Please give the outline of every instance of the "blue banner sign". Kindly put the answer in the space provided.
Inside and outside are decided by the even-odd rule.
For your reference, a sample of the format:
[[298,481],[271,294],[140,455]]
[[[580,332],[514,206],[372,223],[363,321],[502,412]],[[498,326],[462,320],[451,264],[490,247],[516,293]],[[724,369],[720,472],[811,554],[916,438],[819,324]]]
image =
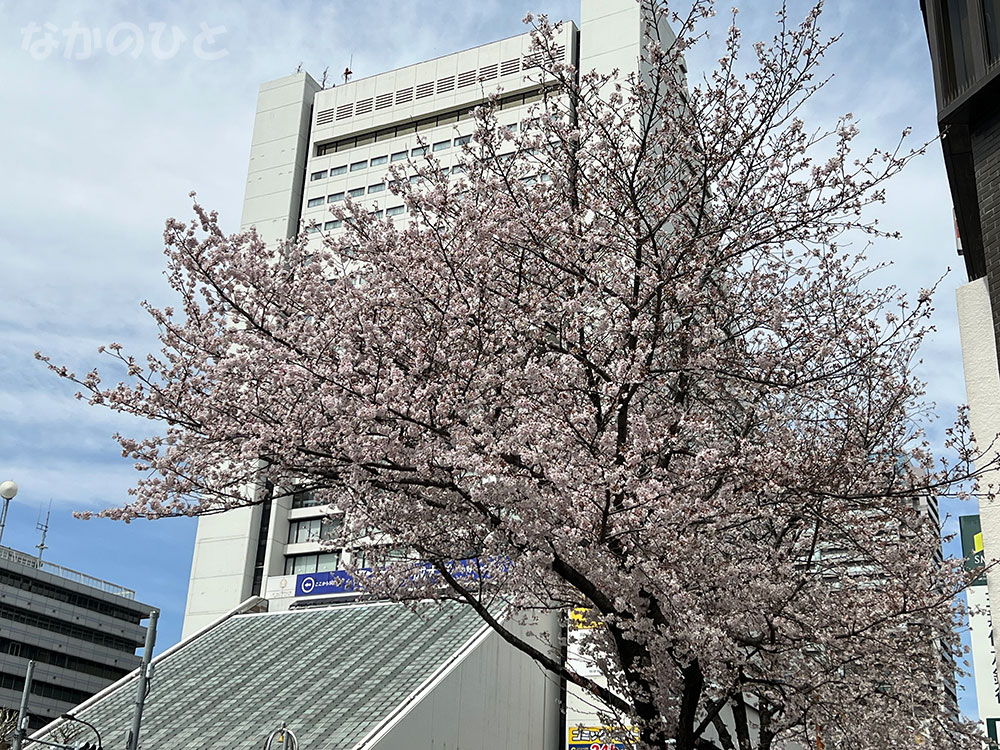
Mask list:
[[352,593],[355,589],[354,577],[347,571],[336,571],[302,574],[296,575],[295,596],[314,596]]
[[[346,594],[362,591],[363,585],[351,574],[344,570],[302,574],[296,575],[295,597]],[[472,582],[489,578],[489,572],[480,570],[479,561],[475,559],[456,560],[448,564],[448,571],[457,581]],[[430,563],[415,563],[410,579],[415,583],[422,582],[444,583],[440,574]],[[361,578],[371,572],[371,568],[361,568],[357,572]]]

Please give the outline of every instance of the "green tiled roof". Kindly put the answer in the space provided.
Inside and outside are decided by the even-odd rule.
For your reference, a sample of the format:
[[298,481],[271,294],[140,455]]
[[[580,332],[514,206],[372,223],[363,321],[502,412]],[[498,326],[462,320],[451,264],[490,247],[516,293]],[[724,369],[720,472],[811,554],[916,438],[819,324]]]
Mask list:
[[[349,750],[398,708],[411,693],[446,664],[460,647],[484,628],[472,610],[455,604],[418,606],[416,610],[394,603],[365,603],[318,609],[234,616],[156,663],[140,734],[140,747],[149,750],[164,748],[261,748],[268,734],[285,720],[305,750]],[[105,746],[124,746],[124,737],[131,723],[135,685],[134,678],[75,714],[100,729]],[[93,740],[92,732],[78,723],[62,723],[38,737],[51,742]]]

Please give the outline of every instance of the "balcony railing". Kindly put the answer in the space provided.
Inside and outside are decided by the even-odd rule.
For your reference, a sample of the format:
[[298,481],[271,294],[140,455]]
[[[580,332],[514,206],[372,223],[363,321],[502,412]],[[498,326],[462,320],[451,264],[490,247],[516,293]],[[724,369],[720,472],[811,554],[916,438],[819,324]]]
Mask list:
[[118,585],[51,562],[40,560],[36,557],[8,547],[0,546],[0,560],[6,560],[69,580],[93,588],[128,599],[135,599],[135,591]]

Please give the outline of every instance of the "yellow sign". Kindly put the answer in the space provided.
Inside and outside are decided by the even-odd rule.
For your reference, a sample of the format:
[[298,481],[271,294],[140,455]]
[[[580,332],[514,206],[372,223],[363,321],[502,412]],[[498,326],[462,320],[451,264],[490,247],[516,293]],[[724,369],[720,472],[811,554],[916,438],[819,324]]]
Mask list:
[[630,750],[638,745],[639,738],[638,730],[632,727],[612,727],[606,726],[592,727],[577,726],[568,728],[568,750]]
[[583,607],[578,607],[570,610],[570,624],[571,628],[577,630],[601,627],[604,624],[598,620],[594,619],[594,612],[590,609]]

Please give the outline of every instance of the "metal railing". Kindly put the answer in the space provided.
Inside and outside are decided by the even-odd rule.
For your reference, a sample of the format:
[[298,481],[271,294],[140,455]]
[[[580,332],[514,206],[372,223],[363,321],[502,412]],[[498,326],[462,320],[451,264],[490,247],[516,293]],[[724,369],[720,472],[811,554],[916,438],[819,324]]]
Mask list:
[[0,559],[6,560],[54,575],[58,577],[128,599],[135,599],[135,591],[121,586],[51,562],[40,560],[36,557],[4,546],[0,546]]

